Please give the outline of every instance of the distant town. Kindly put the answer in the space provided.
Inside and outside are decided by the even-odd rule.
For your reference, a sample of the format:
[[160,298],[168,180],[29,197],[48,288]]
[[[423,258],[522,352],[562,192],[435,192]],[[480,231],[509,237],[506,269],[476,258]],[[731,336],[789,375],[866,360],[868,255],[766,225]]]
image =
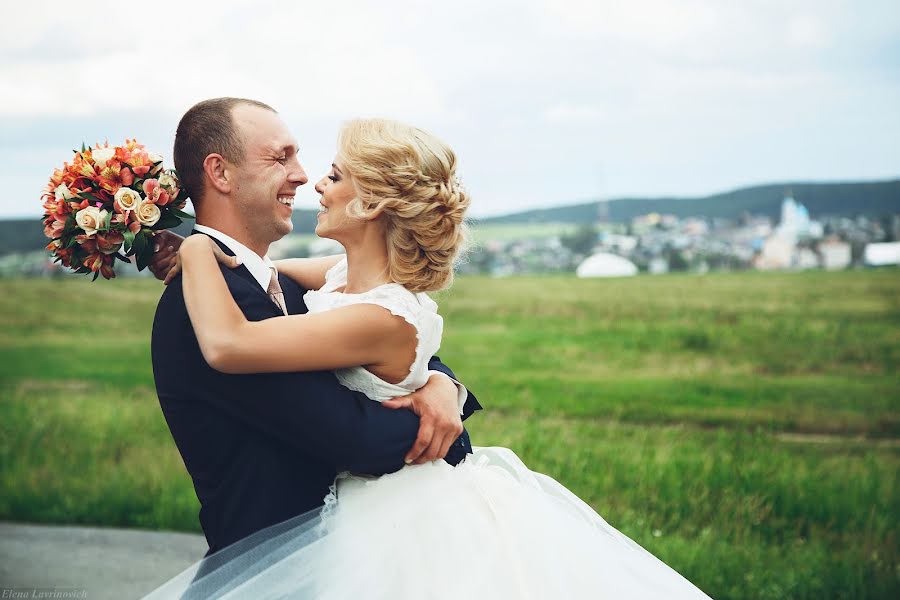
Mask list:
[[[894,210],[877,218],[867,214],[810,217],[810,211],[786,189],[778,218],[745,212],[736,217],[678,216],[659,211],[631,216],[627,222],[612,222],[608,202],[597,202],[594,217],[574,222],[475,222],[472,242],[457,268],[460,273],[499,276],[547,273],[574,273],[581,277],[625,276],[677,272],[705,273],[711,271],[841,269],[900,265],[900,211]],[[65,271],[51,261],[40,235],[40,228],[28,222],[9,222],[7,234],[38,236],[20,241],[17,247],[29,249],[0,252],[0,277],[64,275]],[[271,246],[270,255],[274,258],[319,256],[343,252],[337,242],[316,238],[310,230],[289,236]],[[120,276],[149,276],[128,268],[116,270]],[[299,223],[314,224],[314,216],[299,215]],[[192,226],[188,221],[176,231],[186,236]]]
[[460,268],[461,272],[506,275],[525,273],[576,271],[579,276],[626,276],[641,272],[653,274],[682,271],[701,272],[731,270],[795,270],[814,269],[839,270],[854,267],[900,265],[900,213],[874,219],[864,216],[810,218],[808,209],[788,194],[782,202],[780,220],[746,213],[735,219],[695,217],[682,218],[669,214],[650,213],[635,217],[628,223],[609,223],[604,203],[599,203],[596,220],[554,235],[542,233],[517,239],[494,239],[483,235]]

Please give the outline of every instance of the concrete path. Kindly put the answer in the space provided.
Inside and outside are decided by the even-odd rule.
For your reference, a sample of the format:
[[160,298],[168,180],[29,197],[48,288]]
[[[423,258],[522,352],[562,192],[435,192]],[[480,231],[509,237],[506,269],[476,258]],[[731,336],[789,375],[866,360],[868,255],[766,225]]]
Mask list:
[[[0,598],[77,598],[91,600],[124,600],[141,597],[202,558],[208,548],[203,535],[104,528],[36,525],[0,522]],[[71,594],[51,594],[55,590]]]

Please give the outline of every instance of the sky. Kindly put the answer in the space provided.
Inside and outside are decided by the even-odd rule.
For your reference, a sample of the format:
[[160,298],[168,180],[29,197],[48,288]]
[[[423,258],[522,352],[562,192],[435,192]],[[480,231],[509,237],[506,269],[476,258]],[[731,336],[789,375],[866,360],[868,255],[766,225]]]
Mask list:
[[[313,181],[325,173],[334,156],[336,135],[342,122],[355,117],[389,117],[425,128],[448,142],[458,154],[462,177],[473,198],[472,216],[487,216],[604,198],[705,195],[753,184],[789,181],[873,180],[900,177],[900,3],[895,0],[836,1],[584,0],[379,1],[255,2],[160,0],[143,3],[30,1],[5,6],[0,62],[0,218],[41,215],[40,193],[54,167],[71,158],[71,149],[106,139],[115,144],[134,137],[169,160],[178,119],[195,101],[225,95],[260,99],[278,110],[300,143],[300,158]],[[294,207],[314,208],[318,197],[309,184],[298,195]]]

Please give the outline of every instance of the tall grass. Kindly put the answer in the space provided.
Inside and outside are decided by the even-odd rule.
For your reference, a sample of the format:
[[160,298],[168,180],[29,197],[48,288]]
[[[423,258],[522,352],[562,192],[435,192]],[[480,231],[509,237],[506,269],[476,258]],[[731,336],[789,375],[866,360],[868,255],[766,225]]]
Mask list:
[[[442,357],[486,405],[467,424],[477,444],[511,446],[532,468],[554,476],[597,509],[606,519],[717,598],[892,598],[900,595],[897,474],[900,456],[900,278],[897,271],[644,277],[621,280],[578,280],[562,276],[507,279],[461,278],[452,290],[437,296],[446,320]],[[87,282],[67,278],[61,281],[0,281],[0,519],[198,530],[196,498],[156,402],[149,360],[149,329],[161,285],[153,281]]]

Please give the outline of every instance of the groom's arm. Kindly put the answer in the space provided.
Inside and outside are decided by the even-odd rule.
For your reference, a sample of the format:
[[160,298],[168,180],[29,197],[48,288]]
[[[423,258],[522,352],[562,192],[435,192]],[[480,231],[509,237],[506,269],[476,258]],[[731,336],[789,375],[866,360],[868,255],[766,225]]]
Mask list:
[[[460,383],[456,380],[454,373],[435,356],[429,361],[429,379],[426,385],[409,395],[385,401],[381,404],[394,409],[408,409],[420,417],[420,424],[415,442],[404,458],[406,463],[422,464],[445,456],[454,445],[459,445],[459,438],[465,432],[461,421],[481,408],[474,396]],[[461,445],[465,446],[468,440],[467,436]]]
[[[432,378],[425,387],[404,398],[406,410],[394,410],[340,384],[331,371],[250,375],[258,380],[259,398],[267,398],[265,405],[242,398],[221,407],[294,446],[341,470],[372,474],[395,472],[405,464],[442,459],[457,465],[468,451],[468,436],[464,434],[458,410],[458,393],[454,373],[435,356],[428,367],[443,374]],[[481,407],[472,393],[466,390],[465,418]]]
[[223,376],[223,392],[229,388],[228,380],[232,377],[251,377],[254,395],[210,394],[203,398],[206,402],[296,449],[334,467],[336,471],[347,470],[360,473],[381,474],[396,471],[404,465],[404,456],[416,439],[420,419],[410,411],[393,411],[341,385],[331,372],[283,373],[246,376]]
[[[227,375],[212,371],[214,385],[191,390],[190,396],[249,424],[277,439],[340,470],[377,474],[395,471],[403,466],[405,455],[415,443],[419,429],[419,417],[408,410],[392,410],[342,386],[331,372],[283,373],[249,375]],[[184,346],[192,346],[189,352],[199,352],[185,308],[178,278],[172,282],[162,298],[157,318],[166,320],[169,324],[159,324],[162,330],[179,330],[187,335],[161,351],[162,355],[185,351]],[[235,297],[248,318],[257,320],[272,312],[265,295],[241,293],[241,281],[232,281]],[[159,373],[158,390],[161,396],[168,395],[176,402],[185,396],[183,380],[191,377],[192,373],[166,374],[164,367]],[[454,445],[445,459],[452,463],[462,460],[459,445]],[[435,363],[439,371],[450,372],[443,364]],[[200,358],[201,368],[212,369]]]

